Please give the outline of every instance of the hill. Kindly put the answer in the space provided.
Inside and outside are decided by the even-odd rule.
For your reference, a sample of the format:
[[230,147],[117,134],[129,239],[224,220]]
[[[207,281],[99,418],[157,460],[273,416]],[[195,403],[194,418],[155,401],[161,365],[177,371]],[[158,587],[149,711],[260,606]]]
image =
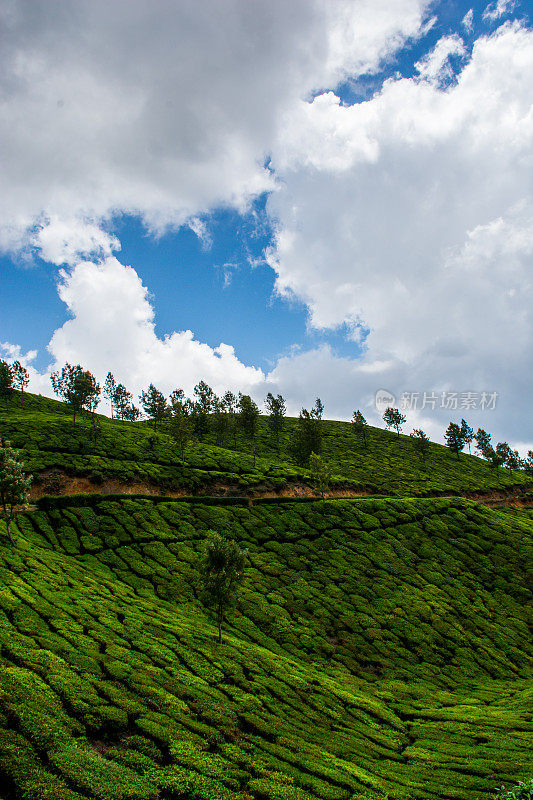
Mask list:
[[[419,799],[488,800],[496,786],[533,776],[532,508],[492,508],[462,497],[364,497],[352,499],[261,498],[259,489],[291,491],[309,479],[305,471],[274,453],[264,429],[256,472],[247,453],[204,442],[192,448],[180,488],[186,493],[220,484],[249,496],[179,498],[89,494],[42,497],[16,521],[14,547],[0,530],[0,797],[7,800],[383,800]],[[86,429],[74,431],[62,405],[31,397],[25,410],[12,408],[2,414],[2,434],[25,446],[27,460],[75,477],[99,462],[105,486],[160,488],[158,468],[180,469],[167,432],[155,434],[146,426],[101,420],[101,436],[92,444]],[[236,609],[229,614],[223,643],[217,644],[215,622],[199,600],[198,558],[209,529],[233,538],[249,552],[249,564]],[[447,480],[457,494],[464,487],[490,492],[490,480],[503,480],[475,457],[461,457],[454,473],[450,453],[435,444],[430,455],[440,473],[427,476],[442,494]],[[423,493],[408,439],[372,430],[377,463],[391,452],[380,481],[404,464],[399,480]],[[350,486],[349,469],[362,470],[363,455],[347,448],[350,429],[343,423],[324,423],[326,448],[339,466],[338,486]],[[215,459],[227,470],[206,468],[201,455]],[[74,443],[84,441],[99,452],[79,453]]]
[[[46,398],[26,394],[24,410],[17,396],[8,407],[0,405],[0,432],[18,448],[39,489],[38,494],[83,491],[185,494],[200,492],[211,494],[276,493],[301,493],[311,483],[308,471],[296,463],[290,454],[290,444],[294,437],[297,420],[288,417],[278,451],[269,432],[266,418],[261,416],[256,445],[257,457],[255,467],[249,441],[241,434],[218,438],[210,433],[186,449],[185,466],[180,463],[176,446],[164,424],[156,433],[147,422],[131,423],[99,417],[99,433],[96,441],[92,441],[89,423],[83,420],[74,427],[66,405]],[[369,427],[367,448],[358,447],[350,423],[324,420],[322,424],[323,454],[333,471],[332,490],[354,494],[376,493],[391,496],[415,496],[507,492],[515,489],[520,493],[533,491],[533,480],[522,472],[512,472],[503,468],[495,469],[482,459],[462,452],[458,460],[445,446],[431,443],[425,466],[420,462],[409,436]],[[88,479],[80,484],[70,478]]]

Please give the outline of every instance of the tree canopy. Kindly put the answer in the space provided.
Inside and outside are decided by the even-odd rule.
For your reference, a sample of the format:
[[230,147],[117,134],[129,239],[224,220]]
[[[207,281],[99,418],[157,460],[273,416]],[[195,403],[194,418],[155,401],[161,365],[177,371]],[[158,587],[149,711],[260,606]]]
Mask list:
[[202,598],[206,606],[214,608],[218,629],[218,642],[222,643],[222,627],[227,609],[235,603],[237,590],[244,578],[244,571],[248,554],[246,550],[241,549],[235,541],[223,537],[211,531],[208,535],[201,564],[201,575],[203,583],[203,589]]

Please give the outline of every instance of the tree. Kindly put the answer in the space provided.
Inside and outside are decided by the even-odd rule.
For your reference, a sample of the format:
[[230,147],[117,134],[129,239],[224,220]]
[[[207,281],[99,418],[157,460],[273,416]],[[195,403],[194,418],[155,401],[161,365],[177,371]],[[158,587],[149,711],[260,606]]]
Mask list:
[[113,418],[114,408],[114,397],[117,386],[113,374],[109,371],[107,375],[104,383],[103,392],[104,397],[110,402],[111,410],[111,418]]
[[489,455],[492,449],[491,442],[491,435],[483,429],[479,428],[474,436],[476,443],[476,449],[480,452],[482,456],[488,460],[490,460]]
[[5,360],[0,360],[0,397],[4,398],[7,402],[13,390],[13,371],[11,366]]
[[352,429],[356,437],[356,441],[360,440],[365,448],[367,447],[367,433],[368,425],[366,420],[360,410],[356,410],[353,414],[351,421]]
[[517,451],[513,451],[507,442],[499,442],[496,446],[495,451],[500,463],[499,465],[505,465],[511,470],[514,468],[519,468],[515,465],[519,456]]
[[18,514],[27,508],[29,487],[31,483],[32,476],[24,473],[23,465],[19,460],[17,451],[12,449],[9,441],[3,442],[0,438],[0,508],[7,527],[7,532],[10,542],[14,543],[10,528],[11,524]]
[[239,412],[238,416],[240,425],[244,433],[251,439],[253,451],[254,468],[256,464],[255,437],[257,432],[259,417],[259,410],[257,405],[250,396],[239,393],[239,402],[238,404]]
[[387,407],[383,415],[383,420],[385,421],[387,428],[395,428],[398,438],[401,431],[402,425],[406,422],[406,418],[397,408]]
[[67,363],[61,370],[52,373],[50,377],[54,392],[66,402],[72,410],[74,427],[76,423],[76,414],[88,410],[94,411],[98,405],[100,393],[100,387],[95,378],[88,370],[84,370],[79,364],[74,366]]
[[134,422],[138,420],[140,416],[140,411],[138,407],[137,408],[132,402],[124,411],[124,419],[131,422]]
[[187,400],[182,389],[179,389],[172,392],[170,397],[171,403],[171,416],[170,433],[177,445],[180,453],[181,460],[183,466],[185,463],[185,453],[187,446],[192,438],[193,430],[190,409],[190,404]]
[[280,444],[280,435],[283,429],[285,421],[286,407],[284,398],[279,393],[276,397],[270,392],[266,396],[265,404],[269,415],[268,418],[268,423],[270,430],[276,441],[276,448],[279,452]]
[[328,463],[323,460],[321,456],[311,452],[310,459],[310,469],[314,484],[314,493],[321,496],[324,501],[325,497],[329,489],[331,480],[331,469]]
[[228,417],[225,412],[225,408],[222,400],[215,396],[214,404],[212,412],[212,426],[216,436],[216,441],[218,445],[223,438],[228,428]]
[[459,454],[463,449],[465,443],[461,432],[461,428],[456,423],[450,422],[444,436],[447,445],[456,455],[457,459],[459,459]]
[[505,464],[511,472],[512,471],[519,470],[525,463],[520,457],[518,450],[514,450],[510,448],[510,452],[508,454],[506,459]]
[[528,450],[526,458],[524,459],[523,466],[526,473],[533,476],[533,450]]
[[313,409],[311,411],[311,415],[316,419],[321,420],[323,415],[324,407],[323,403],[321,401],[317,396]]
[[201,575],[203,582],[203,589],[202,598],[206,606],[214,608],[218,627],[218,642],[222,643],[222,627],[227,609],[234,604],[238,588],[243,580],[248,551],[241,549],[235,541],[224,538],[213,532],[209,531],[201,565]]
[[216,396],[213,390],[206,382],[202,380],[194,388],[194,394],[196,398],[194,405],[193,421],[195,430],[198,436],[201,436],[209,431],[209,415],[213,412],[216,400]]
[[120,383],[116,385],[112,395],[112,400],[116,415],[119,419],[123,420],[127,418],[129,410],[132,404],[132,394],[128,392],[126,388],[123,384]]
[[308,464],[312,453],[319,455],[322,450],[322,433],[320,421],[313,413],[304,408],[302,408],[290,447],[290,451],[295,459],[300,465],[304,466]]
[[153,421],[154,431],[157,431],[157,423],[163,419],[167,412],[167,405],[165,396],[151,383],[147,391],[143,391],[139,397],[139,399],[146,415]]
[[228,423],[228,428],[233,437],[234,448],[236,448],[237,419],[236,414],[237,414],[238,402],[234,394],[230,391],[226,391],[221,400],[221,404],[227,417]]
[[496,449],[491,446],[488,446],[484,453],[484,457],[490,462],[491,467],[496,468],[502,466],[503,462],[502,457],[497,448]]
[[12,381],[14,388],[21,392],[21,406],[24,407],[24,390],[29,384],[30,380],[28,370],[22,366],[20,362],[16,359],[11,366],[12,374]]
[[424,466],[426,465],[426,457],[429,450],[430,442],[429,438],[422,429],[414,429],[410,435],[413,441],[413,445],[419,456]]
[[460,430],[463,441],[465,445],[468,445],[469,449],[469,455],[471,452],[471,443],[474,438],[474,432],[472,426],[471,428],[463,418],[461,424]]

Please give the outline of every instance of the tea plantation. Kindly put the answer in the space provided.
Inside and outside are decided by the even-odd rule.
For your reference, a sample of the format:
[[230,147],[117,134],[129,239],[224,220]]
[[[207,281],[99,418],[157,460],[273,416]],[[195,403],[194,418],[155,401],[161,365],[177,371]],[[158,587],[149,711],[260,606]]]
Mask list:
[[[99,436],[92,441],[89,421],[81,419],[74,428],[67,405],[44,397],[26,394],[23,409],[18,394],[7,404],[0,400],[0,432],[19,450],[28,470],[38,482],[40,476],[44,492],[58,493],[48,473],[57,471],[72,476],[87,476],[97,487],[107,480],[117,479],[123,482],[148,482],[163,493],[175,490],[206,491],[217,494],[221,485],[237,494],[263,489],[278,491],[299,483],[309,483],[309,473],[290,457],[290,444],[294,437],[297,420],[288,417],[278,450],[268,428],[266,417],[261,417],[256,445],[257,457],[255,467],[249,440],[240,433],[218,437],[210,433],[187,448],[184,466],[180,462],[176,446],[163,423],[155,433],[148,422],[131,423],[99,417]],[[323,420],[322,424],[323,456],[331,466],[333,474],[332,486],[349,490],[399,496],[417,496],[498,490],[521,486],[526,491],[533,492],[533,480],[523,473],[502,468],[495,469],[478,457],[463,452],[458,460],[445,446],[432,443],[424,467],[414,450],[412,441],[408,435],[399,436],[383,429],[368,427],[368,447],[362,448],[355,437],[350,423]]]
[[[497,786],[533,776],[533,510],[493,509],[461,497],[376,497],[330,500],[234,497],[172,498],[88,494],[43,497],[16,520],[12,546],[0,521],[0,800],[385,800],[448,798],[454,800],[489,800]],[[260,485],[280,486],[308,477],[286,457],[277,455],[264,428],[255,472],[243,440],[235,451],[207,441],[192,447],[183,471],[166,432],[155,435],[147,426],[101,420],[101,435],[94,444],[81,426],[75,432],[61,405],[31,396],[24,411],[14,407],[2,412],[2,435],[18,445],[30,471],[52,468],[86,474],[158,481],[169,476],[190,491],[208,480],[230,481],[236,492]],[[475,457],[456,458],[434,444],[427,473],[418,467],[407,439],[374,429],[368,454],[356,451],[345,423],[325,423],[325,451],[336,464],[339,483],[368,486],[399,495],[402,485],[414,494],[487,488],[526,479],[493,470]],[[235,609],[229,611],[222,645],[216,642],[216,622],[200,601],[198,561],[208,530],[229,536],[248,551],[248,566]]]

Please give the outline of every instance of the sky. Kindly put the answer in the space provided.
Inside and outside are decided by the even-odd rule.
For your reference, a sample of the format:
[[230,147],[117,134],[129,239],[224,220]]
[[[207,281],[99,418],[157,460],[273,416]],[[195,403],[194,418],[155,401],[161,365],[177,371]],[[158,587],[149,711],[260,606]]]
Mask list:
[[448,422],[465,419],[524,450],[533,447],[533,331],[531,326],[533,238],[533,34],[530,4],[524,0],[481,2],[406,0],[190,0],[131,0],[34,3],[30,0],[2,0],[0,7],[0,180],[0,356],[23,361],[31,373],[30,389],[51,396],[50,372],[66,363],[81,363],[103,381],[108,369],[136,395],[151,382],[167,394],[179,386],[188,393],[203,378],[219,393],[229,389],[250,393],[261,405],[267,392],[282,393],[292,414],[322,398],[327,418],[347,419],[360,407],[370,423],[379,424],[384,403],[400,406],[408,417],[406,431],[421,426],[438,442]]

